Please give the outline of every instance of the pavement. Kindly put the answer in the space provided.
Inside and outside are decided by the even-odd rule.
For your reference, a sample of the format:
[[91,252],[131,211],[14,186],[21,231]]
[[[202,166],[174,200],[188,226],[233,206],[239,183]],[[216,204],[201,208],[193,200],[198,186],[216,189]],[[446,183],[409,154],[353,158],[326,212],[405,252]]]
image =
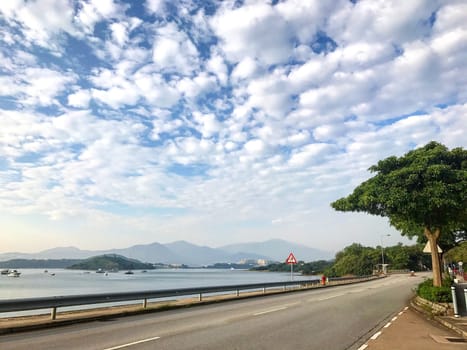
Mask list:
[[381,329],[374,333],[366,343],[357,349],[360,350],[416,350],[420,349],[425,350],[454,350],[467,349],[467,317],[431,316],[413,303],[404,309]]

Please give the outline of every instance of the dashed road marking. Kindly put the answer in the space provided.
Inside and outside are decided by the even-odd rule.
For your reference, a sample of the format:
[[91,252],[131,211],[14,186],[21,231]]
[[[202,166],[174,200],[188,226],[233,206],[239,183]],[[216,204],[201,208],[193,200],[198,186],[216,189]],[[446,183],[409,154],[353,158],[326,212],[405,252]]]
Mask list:
[[388,328],[391,324],[391,322],[389,322],[382,328]]
[[357,349],[358,350],[363,350],[367,348],[369,346],[366,344],[364,344]]
[[121,349],[127,347],[129,347],[135,345],[152,341],[159,339],[161,338],[159,337],[151,337],[153,338],[149,338],[133,342],[112,347],[104,349],[105,350],[114,350]]
[[373,335],[370,339],[374,340],[378,338],[381,334],[383,332],[379,331]]
[[255,316],[263,315],[266,314],[279,311],[287,309],[287,307],[279,307],[281,308],[277,308],[264,311],[252,314]]
[[335,295],[323,298],[318,299],[318,301],[322,301],[332,299],[338,297],[346,295],[344,294],[339,294]]

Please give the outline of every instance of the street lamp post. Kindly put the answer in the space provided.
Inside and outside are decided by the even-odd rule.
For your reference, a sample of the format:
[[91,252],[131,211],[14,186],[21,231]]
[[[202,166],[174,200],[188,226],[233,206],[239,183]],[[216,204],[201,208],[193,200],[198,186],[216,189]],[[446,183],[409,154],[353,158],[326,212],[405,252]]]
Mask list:
[[383,237],[387,237],[391,235],[390,234],[380,235],[381,243],[381,250],[382,266],[382,271],[385,275],[386,273],[386,269],[384,259],[384,252],[383,241]]

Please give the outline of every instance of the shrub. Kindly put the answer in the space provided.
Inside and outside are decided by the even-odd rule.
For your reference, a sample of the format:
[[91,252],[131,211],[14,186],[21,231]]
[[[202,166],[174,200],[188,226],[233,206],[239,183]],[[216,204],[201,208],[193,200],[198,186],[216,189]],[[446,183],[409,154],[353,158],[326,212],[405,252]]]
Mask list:
[[433,279],[428,279],[421,283],[418,287],[417,291],[417,295],[427,300],[434,302],[452,302],[452,298],[450,286],[450,280],[444,280],[442,287],[433,287]]

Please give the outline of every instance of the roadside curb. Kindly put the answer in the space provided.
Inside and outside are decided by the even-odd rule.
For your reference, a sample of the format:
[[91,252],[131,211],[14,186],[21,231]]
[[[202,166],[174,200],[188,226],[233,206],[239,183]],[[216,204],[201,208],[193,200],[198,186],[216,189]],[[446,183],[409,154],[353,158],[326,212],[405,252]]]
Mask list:
[[440,316],[436,315],[432,312],[426,309],[427,304],[421,305],[417,304],[416,297],[410,301],[410,305],[412,309],[421,314],[422,314],[428,318],[433,320],[439,323],[445,327],[450,329],[454,331],[460,335],[467,338],[467,330],[465,330],[456,325],[456,322],[450,320],[450,316]]

